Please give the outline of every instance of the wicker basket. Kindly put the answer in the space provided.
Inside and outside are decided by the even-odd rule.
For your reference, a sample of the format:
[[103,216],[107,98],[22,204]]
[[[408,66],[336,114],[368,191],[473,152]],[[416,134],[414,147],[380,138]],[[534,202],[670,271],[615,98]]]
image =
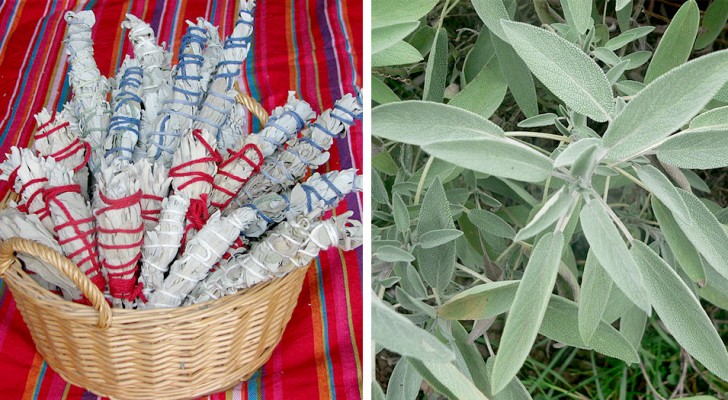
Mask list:
[[[138,310],[111,309],[100,290],[68,259],[54,250],[35,242],[16,237],[0,243],[0,275],[8,285],[39,352],[53,369],[69,382],[101,395],[117,399],[167,399],[192,398],[220,391],[247,379],[267,361],[278,343],[295,307],[308,268],[300,268],[283,277],[263,283],[217,300],[172,309]],[[15,252],[31,255],[59,269],[73,281],[90,301],[93,307],[69,302],[40,287],[21,267]],[[264,123],[268,116],[261,108],[252,112]]]

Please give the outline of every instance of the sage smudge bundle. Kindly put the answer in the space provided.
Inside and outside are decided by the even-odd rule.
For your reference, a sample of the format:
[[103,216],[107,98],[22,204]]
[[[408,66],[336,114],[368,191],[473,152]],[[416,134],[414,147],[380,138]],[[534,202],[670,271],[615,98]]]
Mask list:
[[[347,250],[360,242],[361,230],[346,214],[322,221],[323,216],[350,193],[361,190],[361,177],[353,170],[314,173],[328,159],[328,150],[361,116],[361,99],[346,95],[318,118],[310,105],[290,91],[285,104],[275,108],[261,132],[248,134],[248,101],[235,99],[241,94],[236,84],[251,48],[255,1],[241,0],[237,24],[223,40],[217,27],[201,18],[189,23],[174,66],[165,45],[159,45],[149,24],[129,14],[123,23],[133,47],[133,55],[126,56],[115,78],[102,77],[93,57],[91,30],[96,21],[92,12],[67,13],[68,28],[66,40],[73,97],[57,115],[43,109],[36,117],[35,150],[14,148],[0,166],[0,179],[9,181],[19,200],[0,213],[0,238],[25,237],[62,252],[106,294],[113,307],[132,309],[178,307],[184,303],[216,298],[306,265],[322,250],[336,245]],[[52,267],[32,257],[23,257],[28,271],[40,285],[76,302],[86,302],[79,289]],[[309,171],[314,172],[305,182],[300,182]],[[111,105],[105,99],[111,89]]]

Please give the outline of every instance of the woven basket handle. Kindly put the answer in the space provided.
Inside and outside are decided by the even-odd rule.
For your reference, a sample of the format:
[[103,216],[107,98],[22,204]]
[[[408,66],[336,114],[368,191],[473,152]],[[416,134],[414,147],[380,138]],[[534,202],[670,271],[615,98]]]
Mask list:
[[235,88],[238,93],[236,97],[236,101],[244,106],[259,120],[261,124],[265,126],[268,123],[269,115],[262,105],[253,98],[246,94],[241,91],[237,82],[233,83]]
[[111,325],[111,309],[103,294],[75,264],[67,258],[58,252],[48,247],[37,242],[16,237],[14,237],[0,243],[0,278],[14,264],[19,261],[15,255],[16,252],[24,253],[35,257],[55,267],[71,280],[89,300],[92,306],[99,314],[99,320],[97,326],[100,328],[105,328]]

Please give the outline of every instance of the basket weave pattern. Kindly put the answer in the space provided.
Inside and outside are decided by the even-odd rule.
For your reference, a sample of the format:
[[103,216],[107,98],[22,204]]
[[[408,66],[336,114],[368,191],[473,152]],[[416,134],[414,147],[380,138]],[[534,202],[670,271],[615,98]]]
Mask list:
[[[50,248],[28,240],[13,238],[0,244],[0,274],[8,285],[39,352],[53,369],[69,382],[86,388],[99,395],[122,399],[152,399],[193,398],[228,388],[248,378],[267,361],[280,339],[297,301],[307,269],[300,268],[281,278],[275,279],[220,299],[191,306],[169,309],[139,310],[110,309],[100,292],[72,262]],[[22,269],[14,253],[19,252],[34,256],[56,267],[68,275],[82,290],[94,307],[68,302],[40,287]]]
[[[65,256],[39,243],[19,238],[13,238],[0,243],[0,276],[8,285],[39,352],[51,367],[67,381],[97,394],[115,399],[178,399],[193,398],[220,391],[246,380],[267,362],[279,341],[296,305],[307,268],[297,268],[286,276],[268,281],[220,299],[190,306],[167,309],[129,310],[111,308],[98,288]],[[69,302],[39,286],[22,268],[15,252],[31,255],[59,269],[75,283],[91,303],[92,307]],[[264,125],[269,114],[256,100],[238,90],[237,101],[249,108],[250,112]],[[11,192],[0,203],[0,210],[18,196]]]

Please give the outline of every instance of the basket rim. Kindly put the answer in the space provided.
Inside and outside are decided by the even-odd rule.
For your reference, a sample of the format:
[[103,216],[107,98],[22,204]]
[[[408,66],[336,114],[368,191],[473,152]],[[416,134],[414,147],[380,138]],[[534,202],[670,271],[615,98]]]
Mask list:
[[[208,309],[236,301],[242,301],[241,297],[247,294],[253,294],[264,290],[271,286],[282,286],[290,280],[295,280],[295,270],[308,270],[315,260],[305,266],[294,270],[285,275],[262,282],[247,288],[240,289],[234,293],[199,303],[168,308],[134,309],[110,308],[111,316],[111,322],[107,328],[116,327],[120,325],[134,323],[150,319],[158,319],[163,316],[167,319],[171,319],[178,315],[184,314],[190,317],[190,314],[203,313]],[[21,261],[17,258],[0,277],[9,282],[9,288],[12,294],[12,286],[16,285],[32,292],[32,296],[58,309],[63,309],[73,313],[78,319],[90,318],[96,322],[100,314],[91,305],[72,302],[43,288],[23,270]]]

